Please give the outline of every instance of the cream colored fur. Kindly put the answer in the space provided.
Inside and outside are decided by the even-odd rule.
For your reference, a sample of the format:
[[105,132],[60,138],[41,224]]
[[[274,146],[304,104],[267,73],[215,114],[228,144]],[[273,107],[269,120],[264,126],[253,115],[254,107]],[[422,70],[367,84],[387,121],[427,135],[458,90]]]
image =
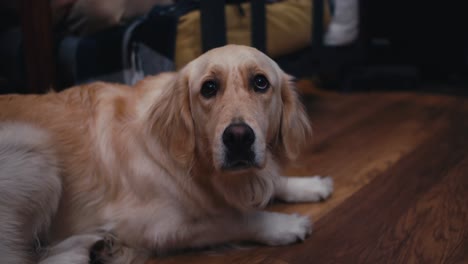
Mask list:
[[[8,95],[0,97],[0,216],[0,232],[7,235],[0,241],[0,256],[8,256],[8,263],[87,263],[90,249],[95,242],[104,239],[115,247],[109,254],[113,263],[130,263],[134,257],[144,258],[145,252],[154,253],[240,241],[254,241],[271,245],[284,245],[304,239],[311,232],[311,223],[307,217],[260,211],[274,197],[289,201],[317,201],[328,197],[333,190],[330,178],[287,178],[280,176],[280,166],[299,155],[301,148],[310,137],[310,124],[289,77],[268,57],[253,48],[231,45],[210,51],[193,61],[178,73],[167,73],[145,79],[133,87],[106,83],[95,83],[44,95]],[[242,120],[252,128],[255,134],[253,147],[258,167],[236,171],[223,170],[221,164],[225,150],[221,137],[225,128],[236,120]],[[200,88],[204,80],[215,77],[222,86],[215,98],[207,99],[200,96]],[[255,93],[251,87],[251,76],[264,73],[272,86],[267,93]],[[44,249],[36,254],[26,254],[37,247]]]

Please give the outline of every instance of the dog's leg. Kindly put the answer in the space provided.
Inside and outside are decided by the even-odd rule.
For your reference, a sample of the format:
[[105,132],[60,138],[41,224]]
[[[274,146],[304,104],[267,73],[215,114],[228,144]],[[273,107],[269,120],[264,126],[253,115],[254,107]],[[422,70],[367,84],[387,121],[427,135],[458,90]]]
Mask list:
[[54,155],[50,151],[46,133],[28,125],[0,123],[0,237],[0,256],[2,263],[36,263],[38,256],[35,252],[35,248],[45,237],[50,225],[51,219],[56,212],[61,194],[61,184]]
[[284,245],[293,243],[302,240],[311,233],[312,229],[311,220],[307,217],[295,214],[291,215],[287,214],[261,211],[254,211],[242,215],[239,219],[231,218],[225,220],[218,223],[206,223],[193,229],[197,233],[197,243],[209,245],[215,242],[229,242],[250,241],[257,242],[269,245]]
[[119,243],[118,239],[113,234],[96,233],[90,234],[76,235],[68,238],[55,245],[48,248],[45,254],[43,254],[42,259],[38,264],[60,264],[64,263],[75,264],[142,264],[148,259],[149,255],[148,251],[125,247]]
[[314,176],[310,177],[281,177],[278,185],[275,191],[275,197],[281,200],[288,202],[314,202],[323,200],[328,198],[332,194],[333,190],[333,180],[329,177]]
[[89,234],[77,235],[70,237],[47,249],[47,251],[43,256],[39,264],[60,264],[64,263],[75,264],[86,264],[90,263],[94,264],[109,263],[112,259],[113,255],[119,250],[119,246],[115,244],[115,238],[108,234],[101,234],[97,233],[95,234]]
[[257,242],[270,245],[283,245],[293,243],[304,239],[311,231],[311,223],[308,217],[278,213],[259,211],[234,214],[225,214],[205,219],[199,219],[195,222],[193,222],[177,225],[177,230],[165,230],[165,232],[153,233],[152,244],[164,252],[172,249],[195,248],[209,246],[226,243],[246,241]]
[[[147,232],[154,235],[152,244],[169,245],[174,248],[200,247],[229,242],[248,241],[253,241],[271,245],[283,245],[293,243],[299,240],[303,240],[311,231],[311,223],[309,218],[303,216],[269,212],[256,211],[244,214],[221,214],[217,217],[211,217],[208,219],[200,219],[195,222],[182,222],[176,225],[178,230],[168,230],[169,233],[160,233],[161,228],[154,228],[155,232]],[[331,194],[333,190],[333,182],[331,178],[327,177],[313,176],[315,177],[281,177],[277,185],[275,192],[275,197],[290,202],[303,202],[318,201],[328,198]],[[171,239],[165,239],[165,237],[171,237]],[[177,241],[171,240],[177,237]]]

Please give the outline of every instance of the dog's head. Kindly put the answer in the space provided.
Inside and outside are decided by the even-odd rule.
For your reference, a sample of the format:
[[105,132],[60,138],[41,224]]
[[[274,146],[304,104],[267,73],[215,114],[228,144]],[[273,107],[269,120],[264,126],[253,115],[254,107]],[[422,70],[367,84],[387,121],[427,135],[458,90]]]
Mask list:
[[188,157],[195,152],[208,162],[216,171],[229,172],[263,168],[271,154],[279,159],[295,159],[310,132],[310,124],[297,95],[290,76],[284,73],[273,60],[257,50],[246,46],[229,45],[209,51],[190,63],[178,73],[171,97],[166,102],[172,110],[172,114],[168,114],[163,118],[174,119],[175,125],[169,125],[172,131],[166,133],[170,137],[166,140],[177,157]]

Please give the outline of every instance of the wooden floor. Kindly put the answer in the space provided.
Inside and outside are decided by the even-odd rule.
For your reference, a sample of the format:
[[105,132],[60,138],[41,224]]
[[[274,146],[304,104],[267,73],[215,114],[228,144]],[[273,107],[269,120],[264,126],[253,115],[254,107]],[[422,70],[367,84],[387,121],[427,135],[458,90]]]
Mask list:
[[324,203],[296,204],[273,204],[268,210],[310,215],[314,222],[314,233],[302,243],[281,247],[271,247],[261,246],[248,249],[231,249],[218,252],[196,252],[155,259],[148,263],[169,264],[254,263],[275,264],[334,263],[468,263],[468,98],[397,93],[353,94],[345,95],[315,91],[306,81],[298,84],[305,95],[305,102],[314,125],[315,136],[296,166],[292,166],[286,170],[288,175],[331,175],[335,182],[335,191],[332,197]]

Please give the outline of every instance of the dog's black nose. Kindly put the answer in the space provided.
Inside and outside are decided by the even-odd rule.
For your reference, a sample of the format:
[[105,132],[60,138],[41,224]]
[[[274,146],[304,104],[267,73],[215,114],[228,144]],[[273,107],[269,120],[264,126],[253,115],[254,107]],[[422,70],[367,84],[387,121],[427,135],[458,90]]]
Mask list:
[[251,167],[255,165],[255,154],[253,150],[252,151],[252,146],[255,140],[255,136],[254,132],[251,127],[244,123],[230,124],[224,131],[222,137],[223,142],[226,148],[225,157],[223,168],[228,170],[232,170],[245,169]]
[[225,145],[229,150],[235,150],[246,151],[250,149],[255,140],[255,136],[254,132],[251,127],[244,123],[238,124],[231,124],[224,130],[222,138]]

